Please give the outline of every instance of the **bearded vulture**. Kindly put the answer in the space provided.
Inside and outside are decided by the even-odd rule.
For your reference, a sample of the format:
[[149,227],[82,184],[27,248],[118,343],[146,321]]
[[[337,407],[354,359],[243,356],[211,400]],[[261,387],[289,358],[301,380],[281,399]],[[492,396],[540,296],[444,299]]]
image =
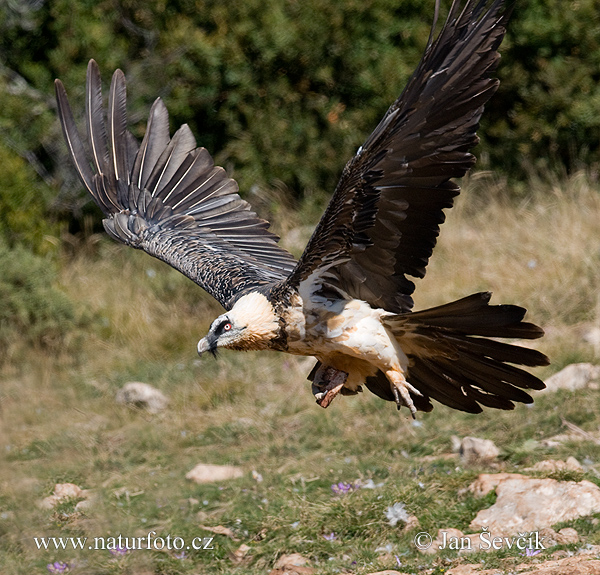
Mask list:
[[339,393],[355,395],[363,386],[381,398],[407,407],[414,416],[417,410],[431,411],[433,398],[449,407],[471,413],[482,412],[482,406],[513,410],[514,402],[531,403],[533,399],[523,389],[543,389],[543,382],[518,366],[548,365],[546,356],[535,350],[496,340],[500,338],[540,338],[543,329],[522,321],[526,310],[513,305],[489,305],[490,293],[478,293],[438,307],[412,313],[413,278],[422,278],[445,216],[443,210],[452,206],[460,188],[451,179],[463,176],[476,161],[470,151],[478,142],[476,131],[486,102],[499,86],[491,76],[499,60],[498,51],[511,10],[504,0],[454,0],[443,28],[433,39],[440,0],[436,0],[434,22],[424,55],[405,89],[344,169],[331,200],[299,260],[277,245],[278,239],[238,194],[238,186],[197,142],[186,124],[170,138],[167,108],[159,98],[153,104],[141,145],[127,129],[125,76],[119,69],[113,74],[105,120],[99,68],[93,59],[88,65],[86,110],[87,144],[79,135],[62,82],[55,81],[59,115],[72,160],[83,184],[105,215],[104,226],[110,237],[165,261],[201,286],[225,308],[196,348],[200,354],[223,348],[235,350],[276,350],[318,359],[309,377],[318,404],[326,408]]

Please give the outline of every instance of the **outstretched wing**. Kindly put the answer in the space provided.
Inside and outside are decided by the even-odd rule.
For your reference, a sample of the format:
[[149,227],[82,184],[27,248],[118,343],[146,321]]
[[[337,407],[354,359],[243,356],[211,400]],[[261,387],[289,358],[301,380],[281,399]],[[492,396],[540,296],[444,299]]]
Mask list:
[[106,216],[103,221],[105,229],[114,239],[144,251],[166,262],[196,282],[228,309],[247,291],[263,288],[286,278],[295,266],[295,259],[277,244],[278,237],[268,231],[268,222],[259,218],[239,196],[237,183],[227,176],[223,168],[215,166],[209,153],[203,148],[198,148],[189,127],[185,124],[170,138],[167,108],[159,98],[152,107],[145,135],[140,146],[127,128],[125,77],[119,69],[114,73],[110,89],[106,125],[102,96],[100,75],[96,62],[91,60],[88,67],[86,110],[89,155],[77,130],[63,84],[56,79],[56,92],[60,119],[71,156],[81,181]]
[[[434,42],[435,22],[423,57],[403,93],[391,107],[356,155],[346,166],[331,201],[293,272],[277,289],[298,288],[303,281],[311,291],[333,289],[396,313],[411,310],[414,284],[407,276],[422,278],[445,216],[442,209],[451,207],[460,188],[448,179],[463,176],[475,162],[475,157],[468,151],[478,143],[476,131],[484,105],[497,89],[498,81],[489,77],[499,59],[497,49],[503,38],[510,13],[503,0],[453,0],[447,20]],[[436,19],[440,4],[436,1]]]

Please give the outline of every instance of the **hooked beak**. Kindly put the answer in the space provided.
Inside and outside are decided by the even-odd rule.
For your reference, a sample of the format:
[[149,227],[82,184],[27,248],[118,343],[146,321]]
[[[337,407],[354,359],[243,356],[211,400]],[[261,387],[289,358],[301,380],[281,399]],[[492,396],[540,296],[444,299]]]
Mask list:
[[215,358],[217,353],[217,347],[216,338],[210,336],[210,334],[203,338],[198,342],[197,349],[198,353],[200,356],[205,352],[210,352]]

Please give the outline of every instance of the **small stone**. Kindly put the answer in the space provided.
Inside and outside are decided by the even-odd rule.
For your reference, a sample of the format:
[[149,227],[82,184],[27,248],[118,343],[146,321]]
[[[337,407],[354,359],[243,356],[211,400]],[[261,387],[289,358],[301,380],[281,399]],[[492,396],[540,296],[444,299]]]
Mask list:
[[70,499],[82,498],[84,491],[80,487],[74,484],[70,483],[65,483],[63,484],[56,484],[54,490],[54,495],[61,499]]
[[251,547],[245,544],[241,544],[237,550],[230,554],[230,559],[235,563],[240,564],[249,561],[250,557],[248,554],[251,549]]
[[193,469],[186,474],[185,478],[200,484],[218,482],[242,477],[244,473],[240,467],[225,465],[203,464],[201,463],[196,465]]
[[294,553],[287,555],[282,555],[276,562],[273,569],[268,575],[312,575],[317,572],[313,568],[308,566],[309,560],[298,553]]
[[597,354],[595,355],[600,355],[600,327],[596,326],[587,328],[582,335],[582,339],[592,346]]
[[460,445],[459,452],[461,459],[465,464],[470,464],[490,462],[497,458],[500,453],[494,442],[490,440],[471,437],[464,437]]
[[567,544],[578,543],[579,539],[578,532],[573,528],[562,528],[557,534],[557,539],[558,543],[563,544]]
[[566,461],[556,460],[545,460],[538,462],[532,467],[527,469],[533,471],[553,472],[562,471],[571,471],[584,472],[583,468],[579,462],[574,457],[570,456]]
[[77,485],[70,483],[65,483],[63,484],[56,484],[55,486],[53,495],[44,498],[40,503],[40,507],[44,509],[52,509],[64,501],[71,499],[88,499],[91,495],[90,490],[83,490]]
[[596,366],[588,363],[578,363],[576,364],[571,364],[553,375],[545,382],[547,388],[541,392],[552,392],[561,389],[572,391],[588,388],[598,389],[600,381],[600,366]]
[[139,408],[144,409],[150,413],[157,413],[163,410],[167,407],[169,400],[161,391],[148,384],[141,382],[128,382],[116,393],[116,399],[117,403],[123,404]]
[[213,533],[226,536],[230,538],[235,541],[239,540],[235,535],[235,533],[230,529],[221,525],[213,527],[208,526],[204,525],[198,525],[199,528]]

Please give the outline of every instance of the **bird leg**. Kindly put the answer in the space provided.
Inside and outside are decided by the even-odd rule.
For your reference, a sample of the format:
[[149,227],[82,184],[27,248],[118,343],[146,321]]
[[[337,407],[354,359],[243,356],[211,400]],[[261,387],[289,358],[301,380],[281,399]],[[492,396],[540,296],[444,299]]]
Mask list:
[[312,390],[317,402],[321,407],[326,408],[341,391],[348,377],[348,373],[334,368],[330,366],[321,365],[315,374],[312,385]]
[[385,372],[385,374],[391,384],[391,389],[399,410],[403,404],[409,409],[414,420],[417,411],[409,392],[411,392],[418,396],[422,396],[421,392],[409,383],[405,378],[402,372],[398,370],[393,369]]

